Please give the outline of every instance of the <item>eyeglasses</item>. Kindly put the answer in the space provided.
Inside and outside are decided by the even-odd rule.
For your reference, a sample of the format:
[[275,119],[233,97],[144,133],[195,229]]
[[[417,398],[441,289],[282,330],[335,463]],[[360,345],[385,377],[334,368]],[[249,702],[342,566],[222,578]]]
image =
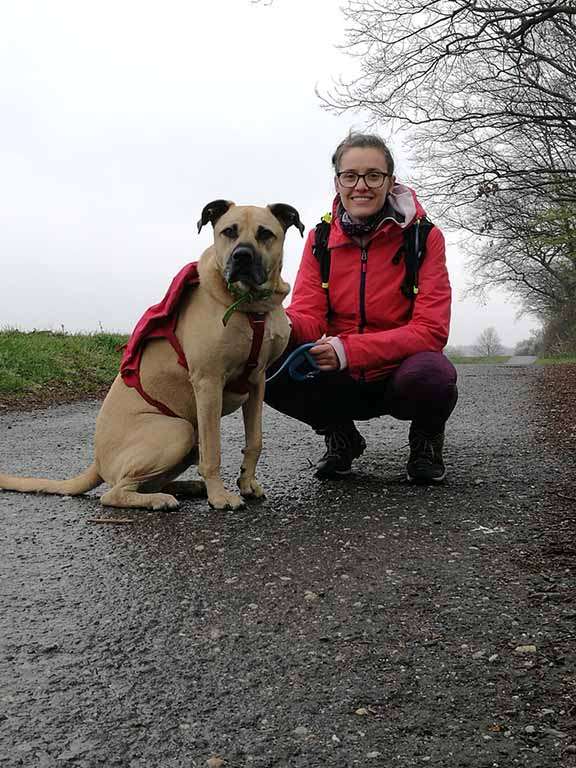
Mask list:
[[343,188],[354,188],[360,179],[363,179],[367,187],[371,189],[382,187],[387,177],[392,175],[378,171],[370,171],[364,174],[360,174],[352,171],[342,171],[335,174]]

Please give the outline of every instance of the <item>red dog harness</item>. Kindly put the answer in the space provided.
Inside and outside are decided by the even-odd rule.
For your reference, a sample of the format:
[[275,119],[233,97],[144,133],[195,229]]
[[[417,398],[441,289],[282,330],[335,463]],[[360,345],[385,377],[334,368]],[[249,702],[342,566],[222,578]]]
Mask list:
[[[125,384],[129,387],[136,389],[145,400],[166,415],[178,417],[169,407],[151,397],[143,388],[140,376],[141,358],[146,344],[150,339],[164,338],[171,344],[176,353],[179,364],[188,371],[188,367],[184,352],[175,332],[178,316],[179,303],[187,287],[193,287],[199,284],[197,262],[192,262],[180,270],[173,280],[164,298],[157,304],[150,307],[139,320],[124,350],[120,366],[120,374]],[[249,390],[249,377],[258,364],[259,355],[264,335],[266,314],[262,313],[246,313],[253,332],[252,344],[248,358],[240,377],[226,385],[226,391],[245,395]]]

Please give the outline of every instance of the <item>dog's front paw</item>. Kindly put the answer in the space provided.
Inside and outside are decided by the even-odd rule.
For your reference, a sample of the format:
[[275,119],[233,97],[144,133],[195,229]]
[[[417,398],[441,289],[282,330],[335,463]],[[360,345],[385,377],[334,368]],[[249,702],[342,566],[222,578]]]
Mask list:
[[179,502],[173,495],[164,493],[155,493],[150,495],[150,509],[157,511],[175,509],[179,507]]
[[251,498],[260,499],[265,498],[265,493],[263,488],[255,478],[249,479],[242,475],[237,479],[237,484],[240,490],[241,495],[246,498]]
[[235,510],[244,507],[245,503],[241,497],[236,494],[223,490],[216,493],[210,494],[208,496],[209,505],[214,509],[219,510],[225,510],[230,509]]

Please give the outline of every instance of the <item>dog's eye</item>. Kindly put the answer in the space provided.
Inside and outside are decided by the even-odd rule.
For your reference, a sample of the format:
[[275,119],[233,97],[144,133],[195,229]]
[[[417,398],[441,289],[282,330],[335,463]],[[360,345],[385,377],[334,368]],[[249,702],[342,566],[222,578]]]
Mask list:
[[256,239],[261,242],[266,242],[276,237],[274,233],[270,230],[262,226],[261,225],[258,229],[256,236]]
[[222,230],[221,234],[230,239],[236,239],[238,235],[238,231],[236,226],[234,225],[233,225]]

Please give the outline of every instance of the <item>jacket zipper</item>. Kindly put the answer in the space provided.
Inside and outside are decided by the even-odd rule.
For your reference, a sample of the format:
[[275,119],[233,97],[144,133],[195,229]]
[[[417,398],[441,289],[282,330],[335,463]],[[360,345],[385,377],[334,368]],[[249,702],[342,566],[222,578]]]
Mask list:
[[363,333],[367,322],[366,318],[365,299],[366,276],[367,270],[368,250],[367,246],[361,246],[361,263],[360,286],[360,305],[359,309],[360,315],[359,333]]
[[[359,304],[360,318],[360,322],[358,330],[360,334],[362,334],[367,323],[366,315],[365,300],[366,272],[367,274],[368,247],[366,244],[361,247],[361,263],[360,286]],[[360,369],[360,381],[365,382],[365,369]]]

